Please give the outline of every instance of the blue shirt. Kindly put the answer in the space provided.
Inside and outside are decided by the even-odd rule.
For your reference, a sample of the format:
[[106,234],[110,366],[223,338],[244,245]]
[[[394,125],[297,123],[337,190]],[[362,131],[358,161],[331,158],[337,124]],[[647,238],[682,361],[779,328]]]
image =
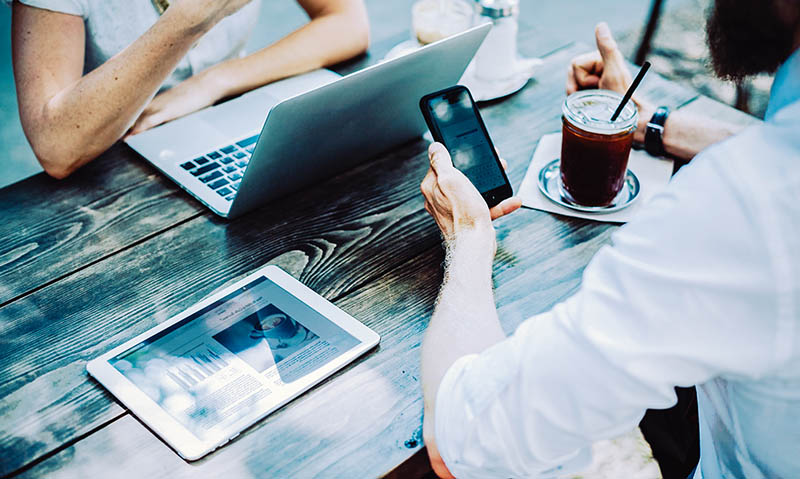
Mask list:
[[636,219],[612,235],[613,244],[601,249],[585,270],[580,291],[553,310],[526,320],[511,337],[478,355],[460,358],[445,375],[436,400],[435,437],[444,462],[457,478],[552,477],[577,472],[589,462],[592,442],[620,435],[636,427],[647,408],[668,408],[676,402],[673,386],[697,385],[701,441],[698,478],[800,478],[800,51],[793,54],[777,72],[766,121],[704,151],[678,173],[664,193],[654,197]]

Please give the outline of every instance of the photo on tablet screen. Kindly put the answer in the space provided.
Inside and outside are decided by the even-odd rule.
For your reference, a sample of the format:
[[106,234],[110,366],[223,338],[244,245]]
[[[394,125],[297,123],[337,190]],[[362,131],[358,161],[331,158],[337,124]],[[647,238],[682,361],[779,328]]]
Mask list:
[[[213,336],[213,338],[260,373],[272,367],[277,365],[279,373],[281,369],[280,363],[296,352],[319,340],[318,336],[296,320],[272,304],[268,304],[263,308],[239,321],[228,328]],[[282,381],[291,382],[291,378],[283,374]]]

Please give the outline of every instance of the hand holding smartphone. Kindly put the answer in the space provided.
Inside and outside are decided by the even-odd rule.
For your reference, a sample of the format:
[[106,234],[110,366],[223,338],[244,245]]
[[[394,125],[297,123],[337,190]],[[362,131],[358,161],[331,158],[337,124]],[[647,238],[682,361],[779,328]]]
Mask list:
[[455,167],[464,173],[482,195],[489,208],[512,196],[512,189],[480,114],[468,89],[463,86],[456,86],[424,96],[420,101],[420,108],[435,141],[442,143],[450,153]]

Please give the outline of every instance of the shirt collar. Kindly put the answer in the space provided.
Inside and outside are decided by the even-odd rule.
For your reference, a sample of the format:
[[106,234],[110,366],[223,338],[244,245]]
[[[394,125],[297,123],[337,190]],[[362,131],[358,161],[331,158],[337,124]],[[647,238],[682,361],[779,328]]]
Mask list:
[[800,47],[782,64],[776,74],[771,91],[768,107],[765,116],[765,120],[770,121],[778,111],[796,101],[800,100]]

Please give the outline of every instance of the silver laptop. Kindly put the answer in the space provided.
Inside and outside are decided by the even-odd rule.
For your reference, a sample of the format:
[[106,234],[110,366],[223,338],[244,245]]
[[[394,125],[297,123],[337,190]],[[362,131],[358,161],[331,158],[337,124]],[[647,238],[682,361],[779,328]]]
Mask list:
[[210,107],[127,139],[128,144],[170,178],[218,215],[229,218],[237,216],[272,199],[285,195],[346,170],[391,148],[421,135],[427,128],[418,108],[419,99],[424,95],[456,84],[490,29],[490,24],[484,24],[454,36],[426,46],[410,54],[375,65],[343,77],[327,70],[320,70],[271,84],[214,107]]

